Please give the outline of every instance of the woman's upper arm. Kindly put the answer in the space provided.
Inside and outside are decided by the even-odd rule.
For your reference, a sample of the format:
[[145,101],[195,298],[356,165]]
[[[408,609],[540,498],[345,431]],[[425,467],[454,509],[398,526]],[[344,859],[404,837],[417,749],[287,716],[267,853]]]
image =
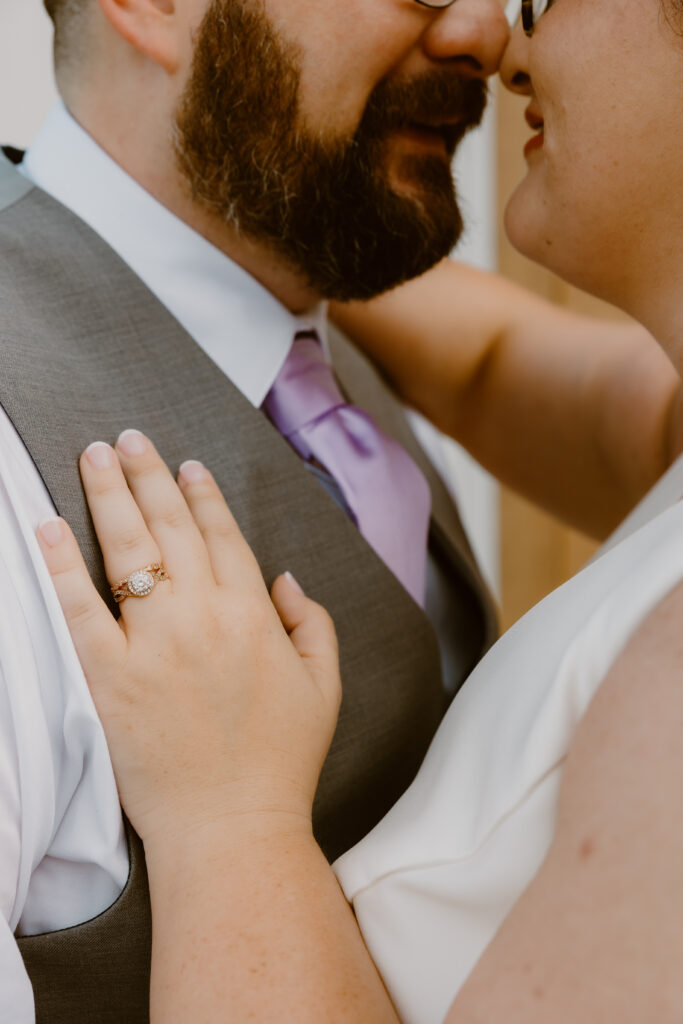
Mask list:
[[613,665],[576,731],[565,766],[554,843],[539,873],[508,916],[455,1001],[447,1017],[447,1024],[548,1024],[574,1024],[578,1020],[634,1022],[654,1020],[661,1024],[680,1020],[683,992],[680,952],[683,944],[683,597],[683,583],[670,593],[644,621]]

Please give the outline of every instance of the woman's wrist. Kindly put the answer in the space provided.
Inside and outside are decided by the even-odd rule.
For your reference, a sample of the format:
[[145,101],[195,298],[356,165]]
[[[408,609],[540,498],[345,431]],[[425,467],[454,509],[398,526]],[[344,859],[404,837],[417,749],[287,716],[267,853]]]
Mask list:
[[233,859],[241,857],[245,851],[263,847],[283,849],[295,844],[317,846],[313,834],[310,814],[304,812],[275,810],[233,810],[204,817],[196,813],[190,821],[181,819],[173,821],[164,816],[148,828],[143,837],[146,859],[151,873],[163,869],[167,863],[181,867],[191,862]]
[[158,922],[169,915],[174,919],[194,921],[201,907],[207,913],[214,897],[234,909],[256,885],[269,887],[269,879],[282,880],[283,873],[306,864],[313,865],[323,857],[314,837],[310,820],[297,814],[279,813],[270,815],[245,813],[224,815],[214,821],[158,830],[144,841],[153,917]]
[[132,823],[147,849],[154,844],[184,843],[193,841],[192,837],[205,834],[209,841],[223,841],[222,837],[232,834],[257,834],[293,829],[312,830],[313,787],[304,785],[295,777],[287,778],[281,773],[270,771],[249,771],[229,763],[214,769],[215,778],[211,779],[188,775],[178,779],[173,787],[167,787],[164,800],[154,799],[155,791],[148,792],[142,785],[136,791],[131,785],[121,799]]

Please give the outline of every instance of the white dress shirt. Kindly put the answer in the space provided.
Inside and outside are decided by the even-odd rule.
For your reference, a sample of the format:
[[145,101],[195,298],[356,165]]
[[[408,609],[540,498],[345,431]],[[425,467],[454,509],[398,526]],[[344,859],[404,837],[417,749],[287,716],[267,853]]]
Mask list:
[[[126,882],[128,864],[116,787],[104,735],[35,537],[37,526],[56,512],[32,460],[4,412],[0,408],[0,1021],[34,1024],[33,993],[13,936],[53,930],[85,921],[110,905]],[[254,406],[260,406],[286,358],[296,330],[315,329],[325,339],[325,310],[322,304],[303,317],[294,317],[251,276],[157,202],[99,148],[60,104],[54,108],[20,167],[25,176],[65,205],[95,230],[124,260]]]

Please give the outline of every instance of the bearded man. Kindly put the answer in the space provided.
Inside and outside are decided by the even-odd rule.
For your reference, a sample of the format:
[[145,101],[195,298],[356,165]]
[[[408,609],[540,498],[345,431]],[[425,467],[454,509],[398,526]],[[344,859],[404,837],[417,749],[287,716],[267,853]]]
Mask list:
[[455,510],[405,425],[402,413],[366,360],[341,337],[327,333],[324,301],[369,298],[419,274],[448,253],[462,229],[449,168],[458,139],[483,115],[487,77],[496,69],[508,33],[498,0],[459,0],[456,5],[390,0],[45,0],[55,26],[56,73],[62,99],[25,156],[9,149],[0,163],[0,703],[0,892],[0,1020],[62,1024],[145,1021],[149,1012],[149,906],[142,850],[121,814],[106,743],[34,537],[35,528],[58,509],[75,527],[103,596],[122,581],[106,580],[80,487],[76,459],[87,444],[100,438],[135,446],[137,427],[151,436],[172,468],[195,456],[212,468],[269,581],[286,567],[335,616],[346,691],[339,727],[320,785],[315,817],[316,835],[329,858],[340,855],[375,824],[410,782],[451,696],[494,635],[494,619]]

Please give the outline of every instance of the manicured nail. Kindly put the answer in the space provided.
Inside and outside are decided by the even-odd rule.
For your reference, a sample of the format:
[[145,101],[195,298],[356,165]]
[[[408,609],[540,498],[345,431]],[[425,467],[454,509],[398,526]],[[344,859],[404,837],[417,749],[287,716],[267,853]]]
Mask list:
[[201,462],[194,460],[187,460],[179,467],[179,476],[183,483],[192,483],[200,481],[207,478],[207,471]]
[[287,571],[284,574],[284,575],[291,587],[299,594],[304,595],[304,592],[302,588],[291,572]]
[[39,529],[41,535],[46,544],[50,547],[54,547],[61,543],[64,538],[64,533],[62,523],[59,518],[52,518],[40,524]]
[[112,467],[114,460],[112,447],[104,442],[97,441],[88,446],[85,453],[91,465],[96,469],[105,469]]
[[134,429],[127,429],[121,433],[117,441],[117,445],[126,455],[135,456],[144,453],[147,448],[147,440],[143,434],[139,431]]

